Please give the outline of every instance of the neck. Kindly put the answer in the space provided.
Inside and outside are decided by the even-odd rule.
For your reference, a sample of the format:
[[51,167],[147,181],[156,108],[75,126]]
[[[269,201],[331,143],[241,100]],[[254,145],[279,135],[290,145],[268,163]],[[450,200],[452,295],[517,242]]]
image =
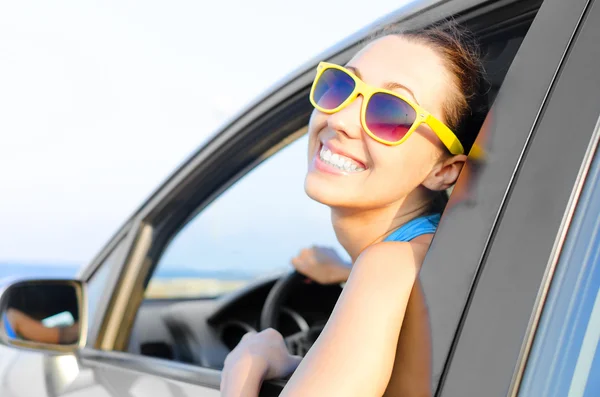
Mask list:
[[333,227],[338,240],[351,257],[353,264],[362,251],[371,245],[383,241],[390,233],[409,221],[427,212],[430,202],[421,200],[416,202],[407,198],[387,206],[365,210],[366,209],[332,208],[331,215]]

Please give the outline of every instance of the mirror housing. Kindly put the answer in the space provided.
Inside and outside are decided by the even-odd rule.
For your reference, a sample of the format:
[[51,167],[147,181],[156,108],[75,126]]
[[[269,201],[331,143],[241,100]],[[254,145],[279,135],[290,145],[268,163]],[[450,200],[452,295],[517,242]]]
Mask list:
[[85,344],[86,327],[85,308],[82,283],[77,280],[43,279],[21,279],[0,284],[0,339],[4,344],[33,349],[60,352],[73,352]]

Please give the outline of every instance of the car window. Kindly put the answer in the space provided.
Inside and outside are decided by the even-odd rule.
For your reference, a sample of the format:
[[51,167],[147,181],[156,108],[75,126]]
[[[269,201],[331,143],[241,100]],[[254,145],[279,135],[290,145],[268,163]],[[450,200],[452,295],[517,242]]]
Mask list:
[[162,255],[146,289],[145,298],[178,298],[215,297],[242,287],[252,280],[291,269],[290,259],[303,248],[316,244],[334,247],[340,255],[346,255],[337,242],[330,220],[329,209],[306,196],[302,186],[307,168],[307,136],[305,135],[261,163],[224,192],[189,222],[172,240]]
[[600,395],[600,350],[598,344],[600,336],[600,216],[600,156],[596,156],[573,219],[552,281],[523,380],[519,396],[576,397],[590,397]]

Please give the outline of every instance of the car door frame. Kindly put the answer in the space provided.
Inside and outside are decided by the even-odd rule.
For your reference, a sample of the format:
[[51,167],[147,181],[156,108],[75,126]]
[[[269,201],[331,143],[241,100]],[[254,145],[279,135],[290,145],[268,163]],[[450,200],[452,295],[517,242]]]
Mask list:
[[[600,1],[592,1],[564,3],[563,7],[583,6],[580,21],[566,53],[561,68],[527,145],[515,181],[507,196],[501,219],[494,231],[493,241],[488,246],[470,300],[455,341],[438,396],[518,395],[519,386],[555,268],[593,156],[597,154],[600,124],[600,104],[597,100],[597,90],[600,85],[600,78],[592,73],[600,68],[600,52],[597,45],[600,34]],[[561,13],[554,16],[555,24],[552,29],[559,29],[570,11],[566,9]],[[546,40],[551,41],[554,30],[548,30]]]
[[[150,271],[147,259],[161,254],[152,250],[151,240],[159,236],[170,235],[197,211],[207,204],[223,190],[275,150],[293,140],[305,124],[311,109],[306,97],[316,62],[311,61],[293,74],[290,78],[274,87],[230,122],[224,129],[184,163],[130,219],[131,231],[127,236],[128,251],[119,267],[112,272],[107,283],[107,299],[98,321],[93,345],[83,350],[79,357],[85,362],[120,366],[218,389],[220,371],[122,353],[126,338],[119,335],[128,334],[140,302],[129,302],[133,296],[142,297],[140,277],[146,279]],[[473,244],[449,264],[446,258],[449,248],[456,248],[456,232],[448,229],[463,214],[472,213],[474,206],[451,199],[450,205],[426,259],[426,264],[444,259],[449,268],[463,263],[470,267],[462,270],[460,279],[453,278],[441,289],[452,295],[455,285],[467,284],[458,297],[453,295],[454,305],[437,325],[445,325],[446,344],[434,347],[434,353],[445,359],[469,295],[472,276],[478,269],[504,204],[506,194],[514,181],[524,150],[562,60],[561,49],[545,49],[548,53],[545,64],[533,78],[517,86],[515,81],[501,89],[504,99],[495,103],[492,116],[506,124],[502,129],[503,140],[498,141],[497,134],[490,133],[484,148],[511,140],[502,157],[494,159],[493,167],[487,167],[489,178],[482,178],[475,186],[479,195],[477,212],[485,215],[461,224],[461,228],[485,237],[481,244]],[[455,0],[444,2],[428,1],[406,8],[362,31],[318,58],[343,63],[358,47],[360,41],[386,20],[405,20],[417,27],[435,19],[436,15],[457,15],[458,20],[492,5],[473,0]],[[537,17],[532,26],[536,39],[526,38],[527,46],[518,51],[519,68],[513,65],[505,81],[517,80],[518,71],[534,69],[523,65],[534,57],[528,53],[541,39],[542,26],[552,21],[552,10],[560,8],[556,0],[547,0],[542,6],[548,15],[544,18]],[[442,303],[442,295],[427,304],[437,313],[448,306]],[[553,35],[567,44],[572,32],[565,28]],[[189,210],[185,217],[178,218],[172,214],[183,206]],[[527,96],[515,99],[511,97],[527,88]],[[492,6],[506,5],[514,1],[499,1]],[[83,272],[84,277],[93,273],[93,267]],[[239,147],[250,148],[247,152],[240,153]],[[510,117],[510,111],[516,112],[519,117]],[[167,245],[168,238],[159,245]],[[161,224],[161,230],[152,226]]]

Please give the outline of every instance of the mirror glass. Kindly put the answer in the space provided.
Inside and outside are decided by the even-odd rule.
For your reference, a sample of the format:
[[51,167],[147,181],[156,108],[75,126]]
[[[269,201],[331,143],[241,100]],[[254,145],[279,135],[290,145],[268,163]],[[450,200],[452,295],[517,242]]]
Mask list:
[[12,341],[26,341],[57,345],[70,345],[78,343],[80,337],[79,300],[78,285],[74,282],[56,280],[58,281],[36,281],[22,282],[8,287],[3,294],[3,300],[1,321],[5,337]]

